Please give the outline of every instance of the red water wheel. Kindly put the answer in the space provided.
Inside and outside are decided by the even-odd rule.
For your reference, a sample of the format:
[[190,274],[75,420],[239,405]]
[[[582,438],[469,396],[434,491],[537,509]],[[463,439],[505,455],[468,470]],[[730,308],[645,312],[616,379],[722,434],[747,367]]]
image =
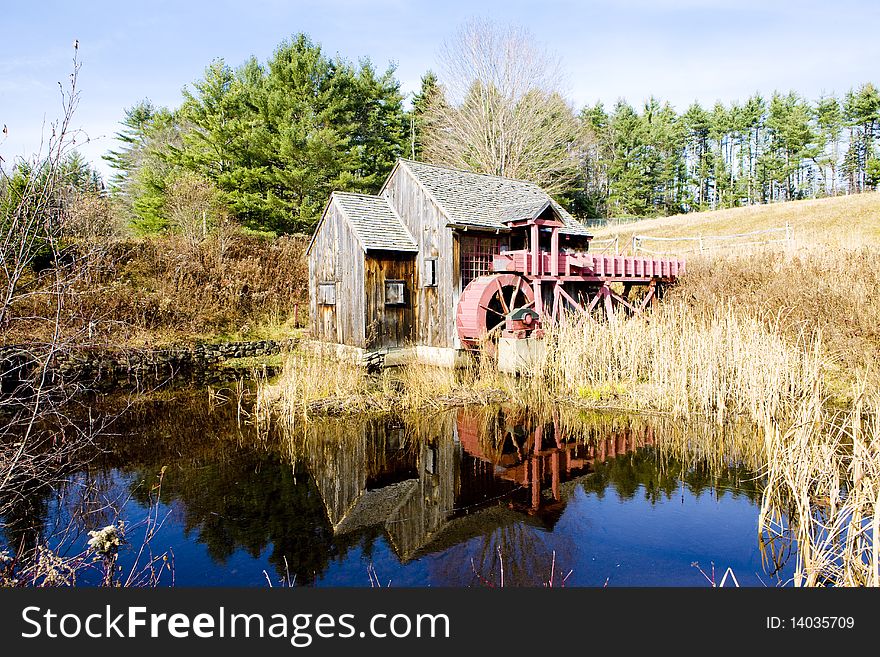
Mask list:
[[457,308],[456,317],[457,331],[463,347],[470,349],[478,348],[481,344],[498,336],[504,324],[505,316],[516,309],[534,306],[534,295],[531,287],[521,276],[506,273],[481,276],[471,281],[462,292]]

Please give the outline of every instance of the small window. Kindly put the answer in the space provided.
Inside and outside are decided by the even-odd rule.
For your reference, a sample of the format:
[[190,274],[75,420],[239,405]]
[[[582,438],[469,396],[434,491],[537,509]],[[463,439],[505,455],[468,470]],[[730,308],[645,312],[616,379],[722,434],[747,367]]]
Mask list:
[[424,259],[424,264],[423,287],[433,287],[437,286],[437,259],[433,257]]
[[385,280],[385,305],[403,305],[405,302],[405,289],[404,282],[400,280]]
[[336,284],[333,282],[326,282],[318,284],[318,296],[317,301],[318,305],[335,305],[336,301]]

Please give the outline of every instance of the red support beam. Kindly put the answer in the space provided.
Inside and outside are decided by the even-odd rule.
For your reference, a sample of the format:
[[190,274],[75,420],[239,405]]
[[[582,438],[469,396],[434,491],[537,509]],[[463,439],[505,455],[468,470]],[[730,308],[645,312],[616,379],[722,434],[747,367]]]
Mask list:
[[564,298],[578,311],[582,313],[586,312],[580,304],[572,297],[565,291],[561,284],[557,284],[558,294]]
[[639,314],[642,311],[631,304],[623,298],[615,293],[609,289],[609,294],[614,300],[623,305],[635,314]]
[[600,290],[602,294],[603,298],[604,307],[607,317],[610,318],[613,316],[613,306],[612,295],[610,289],[606,283]]
[[539,226],[534,223],[531,227],[531,239],[532,273],[533,276],[538,276],[543,273],[540,262],[541,258],[539,242]]

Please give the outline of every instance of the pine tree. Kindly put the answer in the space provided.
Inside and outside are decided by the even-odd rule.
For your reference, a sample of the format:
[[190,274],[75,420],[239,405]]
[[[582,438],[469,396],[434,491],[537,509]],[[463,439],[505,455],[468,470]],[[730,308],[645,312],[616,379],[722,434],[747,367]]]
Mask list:
[[822,192],[827,195],[833,195],[837,194],[838,178],[838,170],[840,158],[840,138],[844,125],[843,113],[838,99],[832,95],[818,99],[814,111],[814,117],[817,133],[817,154],[814,161],[820,172],[822,179]]
[[116,189],[124,189],[126,183],[138,166],[139,159],[146,144],[148,126],[157,110],[148,99],[144,99],[135,105],[124,110],[125,116],[121,123],[123,129],[115,134],[115,138],[123,144],[116,150],[110,150],[103,158],[117,171],[109,183]]
[[427,128],[427,122],[426,111],[434,104],[445,104],[437,76],[430,70],[421,78],[421,85],[419,93],[414,96],[411,110],[408,117],[409,123],[409,141],[408,156],[416,160],[421,159],[424,146],[424,135]]
[[608,212],[609,181],[608,170],[611,153],[611,139],[609,133],[609,117],[600,101],[593,106],[588,106],[583,109],[579,117],[584,132],[583,147],[580,156],[580,170],[571,196],[570,209],[580,216],[592,218],[606,217]]
[[649,210],[649,201],[652,195],[650,176],[653,158],[648,156],[648,149],[645,137],[645,125],[641,118],[629,104],[621,100],[615,106],[609,118],[608,129],[611,145],[608,160],[609,193],[608,198],[609,213],[613,216],[645,216]]
[[850,89],[844,100],[844,115],[849,127],[849,147],[843,164],[848,175],[850,192],[860,192],[866,189],[867,162],[873,157],[874,142],[880,132],[880,93],[872,83],[866,83],[854,92]]
[[117,134],[117,139],[123,144],[119,149],[108,153],[105,158],[117,172],[111,180],[111,191],[136,231],[149,233],[159,231],[167,227],[163,209],[165,188],[176,167],[171,160],[172,155],[181,145],[181,131],[176,115],[164,108],[156,108],[147,99],[125,110],[125,117],[122,122],[124,129]]
[[[264,67],[252,57],[235,71],[222,60],[215,60],[206,69],[203,77],[184,90],[184,102],[177,113],[158,121],[151,107],[136,108],[126,120],[127,130],[119,135],[124,147],[109,156],[138,181],[129,186],[138,222],[156,227],[163,223],[163,194],[171,174],[180,169],[202,176],[220,191],[223,202],[242,223],[254,229],[280,232],[309,231],[314,226],[332,189],[376,192],[404,148],[405,126],[402,98],[392,67],[379,74],[367,59],[355,67],[345,61],[329,59],[307,36],[300,34],[281,44]],[[138,160],[136,168],[126,160]]]
[[688,193],[687,208],[692,209],[704,210],[710,207],[710,190],[714,161],[710,143],[711,131],[711,115],[701,107],[696,101],[688,109],[682,117],[685,131]]
[[369,60],[363,60],[355,78],[356,85],[353,97],[354,123],[349,149],[353,150],[356,161],[354,173],[357,188],[364,192],[371,193],[378,191],[396,161],[403,153],[403,145],[406,139],[406,118],[402,108],[403,100],[399,83],[394,76],[394,69],[390,68],[378,76]]

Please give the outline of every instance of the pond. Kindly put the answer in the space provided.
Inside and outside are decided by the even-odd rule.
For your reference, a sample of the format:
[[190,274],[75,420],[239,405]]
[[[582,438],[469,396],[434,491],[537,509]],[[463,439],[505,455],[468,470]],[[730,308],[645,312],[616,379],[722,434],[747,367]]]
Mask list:
[[[716,581],[730,567],[741,586],[774,586],[791,578],[795,559],[773,554],[758,537],[761,484],[748,455],[749,436],[730,428],[677,423],[667,419],[502,406],[456,409],[415,416],[321,419],[260,434],[240,411],[234,396],[201,391],[133,404],[117,421],[100,454],[76,472],[60,495],[30,494],[4,522],[4,545],[30,545],[42,534],[72,555],[85,547],[89,531],[123,518],[128,542],[119,559],[125,573],[143,566],[149,553],[138,554],[150,518],[159,526],[147,547],[156,555],[168,552],[173,571],[165,571],[160,583],[181,586],[371,586],[501,586],[613,586],[707,586],[714,565]],[[81,584],[99,583],[98,570],[81,577]]]

